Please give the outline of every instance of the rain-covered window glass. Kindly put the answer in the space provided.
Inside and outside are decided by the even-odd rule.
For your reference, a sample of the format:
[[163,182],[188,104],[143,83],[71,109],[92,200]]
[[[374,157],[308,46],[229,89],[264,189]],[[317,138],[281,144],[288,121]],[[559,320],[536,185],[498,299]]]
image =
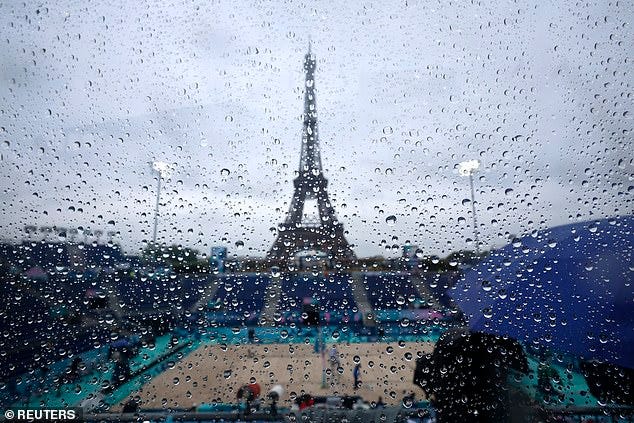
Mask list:
[[628,1],[498,2],[494,1],[242,2],[219,1],[125,2],[0,2],[0,402],[6,421],[48,420],[311,421],[459,422],[632,421],[634,391],[634,208],[632,28],[634,6]]

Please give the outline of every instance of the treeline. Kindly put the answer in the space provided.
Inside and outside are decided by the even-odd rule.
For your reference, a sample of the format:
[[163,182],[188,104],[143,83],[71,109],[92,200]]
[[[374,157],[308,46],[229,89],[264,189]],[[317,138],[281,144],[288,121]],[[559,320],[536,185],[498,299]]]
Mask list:
[[145,263],[153,266],[169,268],[176,273],[204,273],[209,272],[210,268],[209,263],[206,259],[199,258],[199,251],[194,249],[177,245],[166,246],[164,245],[148,245],[143,251],[142,258]]
[[[423,272],[449,272],[467,268],[474,265],[488,254],[487,252],[477,253],[467,250],[450,253],[447,257],[430,256],[389,258],[378,256],[357,259],[346,262],[338,263],[322,270],[335,271],[400,271],[407,270]],[[198,250],[176,245],[166,246],[156,246],[150,245],[143,252],[143,261],[157,267],[167,267],[176,273],[205,273],[213,271],[207,258],[200,258]],[[230,257],[225,260],[225,272],[269,272],[272,267],[279,267],[281,271],[300,271],[296,264],[260,258]]]

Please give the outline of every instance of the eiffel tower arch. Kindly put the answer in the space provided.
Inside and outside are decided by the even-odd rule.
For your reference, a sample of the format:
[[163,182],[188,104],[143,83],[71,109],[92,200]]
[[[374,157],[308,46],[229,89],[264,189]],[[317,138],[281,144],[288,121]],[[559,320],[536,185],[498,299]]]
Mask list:
[[[319,145],[316,102],[314,90],[314,74],[316,67],[316,60],[310,48],[304,59],[305,81],[303,124],[301,152],[298,176],[294,180],[294,192],[285,221],[278,226],[278,235],[268,253],[268,259],[291,261],[297,253],[308,250],[313,250],[325,253],[330,260],[337,262],[355,259],[355,254],[345,238],[343,224],[338,221],[327,192],[328,182],[323,172]],[[306,213],[306,207],[309,202],[315,205],[316,212],[313,216]]]

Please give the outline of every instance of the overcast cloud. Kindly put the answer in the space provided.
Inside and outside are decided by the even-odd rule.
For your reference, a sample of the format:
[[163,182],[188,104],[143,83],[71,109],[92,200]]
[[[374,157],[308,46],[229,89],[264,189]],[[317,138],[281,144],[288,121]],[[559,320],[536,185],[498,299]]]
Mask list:
[[[116,241],[133,254],[151,237],[156,178],[148,163],[158,158],[176,165],[171,179],[164,184],[159,236],[162,241],[190,246],[205,252],[212,245],[227,244],[234,254],[264,255],[276,236],[270,229],[283,220],[292,194],[292,180],[299,164],[303,76],[302,62],[310,36],[317,59],[316,88],[322,157],[332,200],[358,255],[398,254],[385,248],[411,241],[427,253],[444,255],[456,249],[469,248],[472,235],[468,181],[454,170],[459,161],[478,158],[484,167],[475,180],[480,233],[485,246],[502,245],[508,236],[567,222],[632,213],[632,19],[634,11],[628,2],[581,5],[575,2],[437,2],[411,0],[396,2],[270,2],[194,1],[162,3],[61,1],[0,4],[0,99],[0,189],[2,193],[0,224],[4,240],[21,239],[24,224],[54,225],[119,231]],[[391,227],[385,219],[392,214],[398,219]],[[233,247],[238,240],[246,244],[241,251]]]

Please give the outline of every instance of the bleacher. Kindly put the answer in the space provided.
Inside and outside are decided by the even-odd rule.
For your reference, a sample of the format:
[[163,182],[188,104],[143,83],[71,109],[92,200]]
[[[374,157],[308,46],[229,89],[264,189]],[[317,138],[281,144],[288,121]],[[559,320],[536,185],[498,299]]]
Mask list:
[[169,276],[165,276],[157,278],[152,278],[138,275],[132,276],[126,274],[114,277],[114,283],[116,287],[119,301],[124,311],[153,311],[159,309],[168,308],[174,305],[177,298],[174,287],[175,281]]
[[26,243],[21,246],[26,261],[31,263],[44,269],[51,269],[57,267],[68,267],[70,264],[70,258],[66,244],[57,243],[39,242],[33,242],[31,243]]
[[411,308],[414,302],[422,301],[420,294],[410,280],[410,275],[407,273],[398,273],[368,273],[364,275],[364,284],[366,288],[370,304],[374,310],[402,310]]
[[89,306],[86,297],[86,292],[92,288],[91,281],[83,277],[83,275],[78,275],[73,272],[66,272],[62,273],[49,273],[49,277],[48,282],[51,298],[63,307],[67,314],[79,315],[83,315],[89,312]]
[[90,266],[105,267],[113,267],[117,264],[125,261],[125,257],[123,255],[119,246],[117,245],[98,245],[95,244],[91,245],[86,245],[83,247],[86,264]]
[[[196,302],[208,283],[208,277],[165,275],[150,278],[131,271],[117,270],[117,264],[128,261],[117,245],[96,245],[70,244],[38,241],[19,244],[0,244],[0,268],[2,279],[0,298],[5,305],[0,315],[0,375],[4,378],[23,373],[29,369],[48,365],[70,355],[85,352],[108,342],[111,329],[108,325],[98,323],[107,315],[112,316],[110,293],[114,292],[125,313],[130,312],[132,316],[125,316],[116,324],[133,330],[150,327],[155,320],[168,326],[178,324],[187,310]],[[100,309],[95,308],[94,299],[102,299]],[[162,331],[152,329],[156,334]]]
[[300,310],[306,300],[319,305],[321,311],[334,313],[349,312],[356,310],[356,303],[351,289],[350,276],[346,274],[333,274],[325,276],[314,276],[311,274],[299,274],[297,275],[287,276],[282,279],[282,292],[281,299],[278,309],[290,312]]
[[197,302],[207,285],[213,281],[206,276],[183,276],[178,279],[175,284],[175,293],[178,298],[179,306],[184,310],[189,310]]
[[20,246],[12,244],[4,243],[0,243],[0,269],[5,272],[10,271],[12,267],[18,268],[22,269],[22,264],[23,256],[20,250]]
[[447,293],[448,289],[454,287],[457,282],[462,276],[462,272],[458,271],[450,272],[437,273],[433,272],[420,274],[420,276],[429,290],[432,294],[442,306],[449,309],[453,307],[453,302]]
[[270,276],[256,273],[251,274],[229,275],[219,276],[214,283],[219,284],[214,296],[207,306],[212,309],[209,317],[215,322],[221,324],[234,324],[246,322],[254,322],[264,306],[266,289],[271,281]]
[[[3,359],[0,365],[0,374],[3,378],[22,373],[30,369],[42,368],[71,355],[83,352],[91,349],[98,345],[102,345],[108,340],[109,332],[106,328],[72,326],[63,320],[54,318],[40,308],[34,318],[27,322],[19,321],[7,328],[11,335],[3,339],[0,348],[3,352]],[[26,305],[34,306],[34,302],[28,301]]]

